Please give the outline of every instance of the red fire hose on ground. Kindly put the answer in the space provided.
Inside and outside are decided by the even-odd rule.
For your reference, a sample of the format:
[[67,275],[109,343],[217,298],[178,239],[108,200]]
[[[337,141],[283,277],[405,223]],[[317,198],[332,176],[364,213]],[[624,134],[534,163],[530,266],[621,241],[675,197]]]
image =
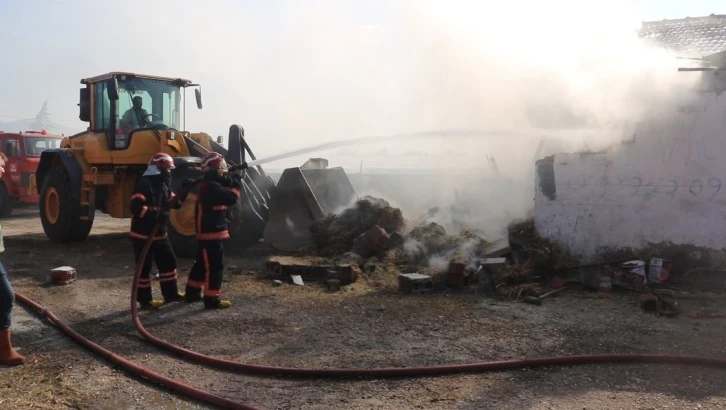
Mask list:
[[175,392],[183,394],[200,401],[218,406],[225,409],[256,410],[254,407],[250,407],[212,394],[206,391],[198,389],[162,375],[155,372],[149,369],[138,365],[91,341],[75,331],[60,319],[52,312],[38,303],[20,293],[16,292],[15,295],[17,300],[46,318],[54,325],[79,344],[96,353],[102,356],[107,360],[119,366],[129,373],[149,380],[166,387]]
[[[138,289],[137,284],[144,261],[151,245],[151,240],[157,232],[159,225],[158,221],[147,240],[136,268],[132,286],[131,305],[132,318],[137,329],[142,336],[154,345],[172,352],[198,363],[221,369],[253,374],[326,377],[335,378],[358,378],[362,377],[389,378],[412,376],[424,376],[506,370],[550,366],[566,366],[605,363],[665,363],[694,365],[721,368],[726,368],[726,359],[717,359],[689,356],[632,354],[588,355],[551,357],[543,358],[420,367],[364,369],[324,369],[279,367],[248,364],[221,359],[206,355],[169,343],[149,333],[143,326],[139,318],[136,297]],[[141,376],[173,390],[199,400],[225,408],[238,409],[251,409],[251,407],[223,398],[163,376],[135,364],[92,342],[76,332],[55,316],[52,312],[21,294],[16,293],[17,299],[47,318],[64,332],[80,344],[99,354],[133,374]]]

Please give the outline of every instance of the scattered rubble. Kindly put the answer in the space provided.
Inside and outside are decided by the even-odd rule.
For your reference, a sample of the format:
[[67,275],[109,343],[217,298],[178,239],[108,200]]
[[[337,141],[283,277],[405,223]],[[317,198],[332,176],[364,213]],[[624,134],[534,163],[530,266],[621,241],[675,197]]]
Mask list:
[[452,261],[449,263],[448,272],[448,285],[456,289],[461,289],[464,285],[466,273],[466,265]]
[[266,263],[266,276],[273,281],[273,285],[279,286],[283,280],[290,281],[295,284],[302,285],[306,282],[324,282],[329,288],[333,287],[339,290],[341,286],[346,286],[356,281],[360,277],[361,273],[360,267],[355,263],[334,265],[326,263],[325,259],[309,257],[302,257],[276,256],[268,259]]
[[329,290],[333,292],[341,290],[341,284],[340,280],[336,279],[329,279],[325,282]]
[[523,299],[523,302],[529,304],[536,305],[540,305],[542,304],[542,300],[540,297],[528,296]]
[[70,266],[62,266],[52,269],[50,272],[50,281],[52,285],[61,286],[70,284],[76,281],[76,269]]
[[353,243],[353,248],[355,252],[365,258],[371,257],[381,253],[388,249],[390,244],[390,240],[386,231],[378,225],[374,225],[373,227],[356,238]]
[[509,237],[506,237],[491,243],[487,245],[485,252],[485,257],[490,258],[497,258],[508,255],[511,251]]
[[391,207],[385,200],[365,196],[352,207],[318,222],[311,229],[315,245],[313,257],[295,259],[276,257],[268,260],[268,275],[271,279],[286,280],[295,275],[300,275],[300,282],[322,282],[332,293],[354,282],[362,275],[376,283],[384,282],[393,285],[397,279],[398,291],[406,295],[451,290],[481,292],[538,306],[548,298],[567,289],[578,288],[604,294],[619,289],[643,294],[642,307],[660,315],[671,316],[678,314],[678,303],[669,299],[673,296],[659,293],[672,277],[673,265],[669,259],[658,258],[621,260],[577,267],[567,250],[537,235],[532,219],[512,223],[508,228],[508,235],[491,242],[472,232],[465,230],[455,235],[448,234],[443,226],[429,220],[420,226],[408,226],[409,231],[402,233],[405,225],[401,210]]
[[400,292],[405,294],[418,293],[427,293],[433,291],[433,282],[430,276],[417,273],[411,273],[407,274],[399,274],[399,288]]

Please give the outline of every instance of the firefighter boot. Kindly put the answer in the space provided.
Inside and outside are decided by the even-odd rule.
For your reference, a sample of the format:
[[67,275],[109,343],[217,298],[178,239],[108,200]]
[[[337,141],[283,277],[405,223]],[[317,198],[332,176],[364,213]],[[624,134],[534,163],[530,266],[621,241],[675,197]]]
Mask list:
[[25,363],[25,357],[17,353],[12,347],[10,333],[10,328],[6,329],[0,330],[0,364],[5,365],[20,365]]
[[175,281],[169,281],[161,282],[160,286],[163,297],[165,303],[177,302],[180,301],[185,300],[185,293],[178,292],[177,282]]
[[227,308],[231,306],[231,302],[226,300],[222,300],[218,297],[208,297],[204,296],[204,304],[205,308],[210,309],[222,309]]
[[187,285],[184,294],[185,302],[190,303],[198,302],[202,300],[201,291],[201,289],[191,287]]
[[143,288],[139,288],[137,292],[137,301],[141,307],[141,308],[146,309],[155,309],[159,307],[165,303],[160,300],[154,300],[152,296],[152,292],[150,287],[145,287]]
[[155,300],[153,299],[149,301],[139,302],[140,307],[144,309],[156,309],[163,305],[164,305],[164,301],[160,300]]
[[186,300],[185,293],[181,292],[178,292],[168,297],[164,296],[164,302],[167,303],[177,302],[184,301]]

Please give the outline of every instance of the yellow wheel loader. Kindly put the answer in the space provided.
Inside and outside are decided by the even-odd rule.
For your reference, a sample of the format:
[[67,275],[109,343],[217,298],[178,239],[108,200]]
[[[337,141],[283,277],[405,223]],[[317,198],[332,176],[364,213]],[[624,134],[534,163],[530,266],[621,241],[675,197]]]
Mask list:
[[[245,139],[242,126],[231,125],[226,148],[221,145],[221,136],[216,141],[205,133],[191,133],[183,129],[187,88],[194,88],[197,107],[202,109],[201,86],[188,80],[121,72],[111,73],[81,80],[79,119],[90,124],[87,130],[62,139],[60,148],[44,150],[36,172],[40,197],[39,211],[45,234],[51,241],[61,243],[83,241],[89,236],[97,210],[114,218],[130,218],[129,201],[136,179],[143,174],[151,156],[160,151],[174,156],[173,189],[178,190],[185,179],[201,176],[200,159],[206,152],[215,151],[223,154],[229,164],[256,160]],[[326,161],[310,161],[300,167],[285,169],[277,183],[258,165],[248,167],[243,177],[244,192],[238,204],[229,210],[231,242],[242,246],[257,242],[261,239],[280,250],[295,251],[310,242],[310,225],[327,214],[345,207],[355,200],[356,194],[343,168],[327,168]],[[197,189],[191,191],[181,209],[170,212],[169,235],[175,250],[179,256],[193,256],[196,248],[194,211]]]

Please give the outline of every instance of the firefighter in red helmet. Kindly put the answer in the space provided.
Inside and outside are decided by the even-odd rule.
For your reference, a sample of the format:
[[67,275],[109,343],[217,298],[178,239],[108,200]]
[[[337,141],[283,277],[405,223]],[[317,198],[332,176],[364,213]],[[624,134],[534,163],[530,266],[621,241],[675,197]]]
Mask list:
[[[205,307],[211,309],[227,308],[232,305],[230,301],[220,299],[224,265],[223,240],[230,237],[228,230],[228,207],[233,205],[239,200],[242,183],[239,171],[227,172],[228,168],[223,156],[215,152],[209,152],[202,157],[202,170],[205,174],[199,186],[196,202],[195,212],[197,247],[196,259],[191,269],[186,286],[185,293],[187,302],[195,302],[203,299]],[[246,168],[246,163],[242,163],[243,169]]]
[[[130,231],[129,235],[132,240],[136,263],[138,261],[146,240],[150,234],[157,219],[161,218],[160,224],[146,258],[139,278],[137,300],[142,308],[157,308],[165,303],[183,300],[185,295],[178,292],[177,276],[177,259],[167,234],[168,218],[168,212],[163,209],[176,195],[171,190],[171,171],[174,167],[173,157],[164,153],[157,153],[151,159],[144,174],[138,178],[134,187],[130,202],[130,210],[132,214]],[[164,301],[153,299],[152,294],[150,274],[152,263],[156,264],[159,274],[160,287]],[[172,208],[180,209],[184,201],[186,194],[182,195]]]

